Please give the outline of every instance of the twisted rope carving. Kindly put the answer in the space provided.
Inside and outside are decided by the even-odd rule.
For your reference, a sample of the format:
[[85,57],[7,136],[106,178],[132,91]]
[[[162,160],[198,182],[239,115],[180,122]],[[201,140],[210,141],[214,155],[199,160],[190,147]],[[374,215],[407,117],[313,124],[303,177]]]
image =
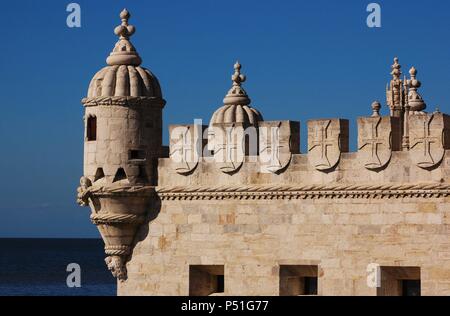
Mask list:
[[393,197],[397,198],[404,197],[437,197],[450,195],[450,184],[432,183],[400,184],[391,183],[393,184],[342,184],[293,185],[239,185],[208,187],[204,186],[192,187],[183,186],[163,187],[157,187],[156,192],[163,200],[172,199],[192,200],[205,199],[290,199],[310,198],[314,199],[323,198],[357,198],[361,197],[366,198],[376,197],[380,198]]
[[111,186],[92,186],[87,189],[91,195],[103,196],[108,195],[130,195],[143,194],[145,195],[149,193],[154,192],[154,187],[150,186],[133,186],[118,186],[117,187]]
[[112,256],[116,255],[119,256],[126,255],[130,253],[130,247],[126,245],[112,245],[108,246],[105,246],[105,254]]
[[87,107],[92,106],[97,106],[101,105],[104,106],[131,106],[135,105],[140,106],[140,105],[151,106],[163,107],[165,102],[163,100],[153,97],[141,97],[119,96],[107,96],[109,97],[104,97],[86,98],[82,99],[83,105]]
[[145,217],[140,215],[130,214],[125,214],[105,213],[99,213],[95,214],[91,214],[90,218],[92,222],[96,225],[105,224],[140,224],[144,222],[145,221]]

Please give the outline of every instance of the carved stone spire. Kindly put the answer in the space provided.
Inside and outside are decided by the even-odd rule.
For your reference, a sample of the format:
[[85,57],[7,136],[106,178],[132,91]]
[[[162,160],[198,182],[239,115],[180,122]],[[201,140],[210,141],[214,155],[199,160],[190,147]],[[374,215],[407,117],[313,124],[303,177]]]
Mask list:
[[135,48],[132,44],[129,39],[135,32],[135,28],[133,25],[129,25],[128,21],[131,15],[126,9],[122,9],[124,10],[120,14],[121,24],[114,29],[114,33],[119,37],[119,41],[116,43],[114,48],[110,55],[106,61],[108,65],[130,65],[139,66],[142,61]]
[[426,105],[422,97],[418,92],[417,90],[421,87],[421,83],[420,81],[416,79],[417,71],[414,66],[412,67],[409,72],[411,77],[408,81],[409,92],[408,93],[408,103],[412,112],[421,112],[426,109]]
[[235,71],[231,78],[233,82],[233,86],[228,92],[223,101],[225,105],[248,105],[251,101],[248,96],[246,92],[241,85],[242,83],[246,81],[246,76],[240,73],[241,68],[241,64],[237,61],[234,66]]
[[400,117],[401,115],[404,102],[404,93],[402,84],[402,80],[400,78],[402,73],[401,70],[401,65],[399,64],[399,60],[396,56],[394,59],[394,63],[391,67],[392,71],[391,70],[392,79],[389,84],[386,90],[387,103],[391,111],[391,116]]

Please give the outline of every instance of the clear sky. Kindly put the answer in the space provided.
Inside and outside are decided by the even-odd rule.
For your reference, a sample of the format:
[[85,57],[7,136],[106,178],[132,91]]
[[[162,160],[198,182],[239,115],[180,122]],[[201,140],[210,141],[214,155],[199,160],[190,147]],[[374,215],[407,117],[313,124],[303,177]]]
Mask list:
[[446,0],[377,1],[382,7],[382,28],[371,29],[366,26],[366,6],[372,1],[354,0],[347,1],[253,0],[230,1],[218,0],[173,0],[143,1],[77,0],[81,7],[81,28],[67,28],[66,23],[68,0],[20,0],[2,2],[2,22],[3,28],[0,51],[0,128],[1,150],[0,161],[2,180],[0,184],[0,237],[98,237],[97,229],[89,222],[89,209],[76,205],[76,188],[82,172],[83,131],[81,98],[85,96],[90,79],[105,63],[105,59],[117,41],[112,29],[120,23],[118,15],[124,6],[133,14],[130,23],[136,26],[137,31],[132,40],[143,60],[143,64],[158,76],[167,104],[164,110],[164,140],[167,144],[167,125],[177,123],[190,123],[195,118],[201,118],[208,122],[214,110],[219,107],[229,87],[234,62],[239,59],[248,78],[245,87],[253,102],[267,120],[288,119],[302,121],[302,144],[306,143],[305,124],[308,119],[341,117],[351,120],[351,144],[356,144],[356,117],[371,114],[371,101],[380,100],[386,115],[385,89],[393,57],[398,56],[405,72],[414,65],[423,84],[421,91],[430,111],[439,106],[443,112],[450,112],[450,2]]

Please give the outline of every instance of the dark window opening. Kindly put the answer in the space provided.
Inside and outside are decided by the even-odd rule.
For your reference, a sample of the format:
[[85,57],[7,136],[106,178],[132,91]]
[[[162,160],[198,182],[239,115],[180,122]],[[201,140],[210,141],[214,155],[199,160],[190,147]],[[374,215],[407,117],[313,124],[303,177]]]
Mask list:
[[403,280],[402,283],[402,295],[405,296],[421,296],[421,284],[420,280]]
[[145,166],[141,165],[139,165],[139,171],[138,175],[137,180],[139,183],[143,183],[148,182],[148,178]]
[[224,293],[225,286],[224,273],[224,265],[193,265],[189,267],[189,296],[205,296],[217,294]]
[[96,173],[94,178],[94,182],[101,179],[105,177],[104,172],[102,168],[98,168],[96,171]]
[[144,160],[145,158],[145,151],[141,150],[130,150],[129,153],[129,160]]
[[89,116],[87,122],[87,132],[86,130],[87,140],[90,141],[95,141],[97,137],[97,118],[94,116]]
[[123,168],[119,168],[117,171],[113,180],[113,182],[115,182],[127,179],[126,173],[125,172]]
[[280,275],[279,292],[280,296],[288,296],[311,295],[318,295],[318,266],[314,265],[280,265]]
[[318,281],[317,277],[304,277],[304,295],[317,295],[317,289]]
[[380,275],[381,279],[380,282],[380,286],[377,290],[377,296],[421,296],[421,278],[420,267],[384,267],[380,267]]
[[224,275],[218,275],[217,278],[217,293],[224,293]]

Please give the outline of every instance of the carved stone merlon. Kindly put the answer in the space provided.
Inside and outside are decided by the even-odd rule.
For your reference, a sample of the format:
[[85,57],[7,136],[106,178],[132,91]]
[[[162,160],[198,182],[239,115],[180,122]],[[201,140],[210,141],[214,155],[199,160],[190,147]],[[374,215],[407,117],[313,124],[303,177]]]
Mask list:
[[366,169],[377,170],[386,166],[390,162],[392,151],[400,150],[401,144],[400,133],[401,123],[399,118],[387,116],[383,117],[379,116],[374,116],[370,117],[366,117],[358,118],[358,157]]
[[[223,123],[221,124],[215,124],[209,129],[213,128],[214,132],[214,160],[216,164],[222,172],[230,174],[238,171],[244,162],[245,156],[245,133],[252,132],[257,133],[256,128],[249,127],[245,129],[243,123]],[[258,139],[255,137],[249,137],[249,139]]]
[[426,169],[433,168],[440,164],[445,154],[445,150],[450,148],[448,135],[450,124],[450,116],[440,113],[428,114],[422,113],[424,114],[409,115],[409,137],[411,146],[410,151],[411,158],[414,163],[421,168]]
[[321,120],[314,120],[308,121],[308,158],[311,164],[319,171],[327,171],[333,169],[339,162],[341,154],[349,151],[349,124],[348,120],[338,119],[325,119]]
[[184,175],[188,174],[194,170],[197,166],[199,161],[203,154],[203,149],[207,140],[203,140],[203,134],[207,127],[208,126],[193,124],[191,125],[173,125],[169,126],[170,140],[170,157],[174,163],[175,168],[177,173]]
[[261,168],[261,172],[266,173],[276,173],[286,168],[291,160],[292,154],[298,154],[300,146],[300,123],[292,121],[265,121],[259,123],[259,153]]

